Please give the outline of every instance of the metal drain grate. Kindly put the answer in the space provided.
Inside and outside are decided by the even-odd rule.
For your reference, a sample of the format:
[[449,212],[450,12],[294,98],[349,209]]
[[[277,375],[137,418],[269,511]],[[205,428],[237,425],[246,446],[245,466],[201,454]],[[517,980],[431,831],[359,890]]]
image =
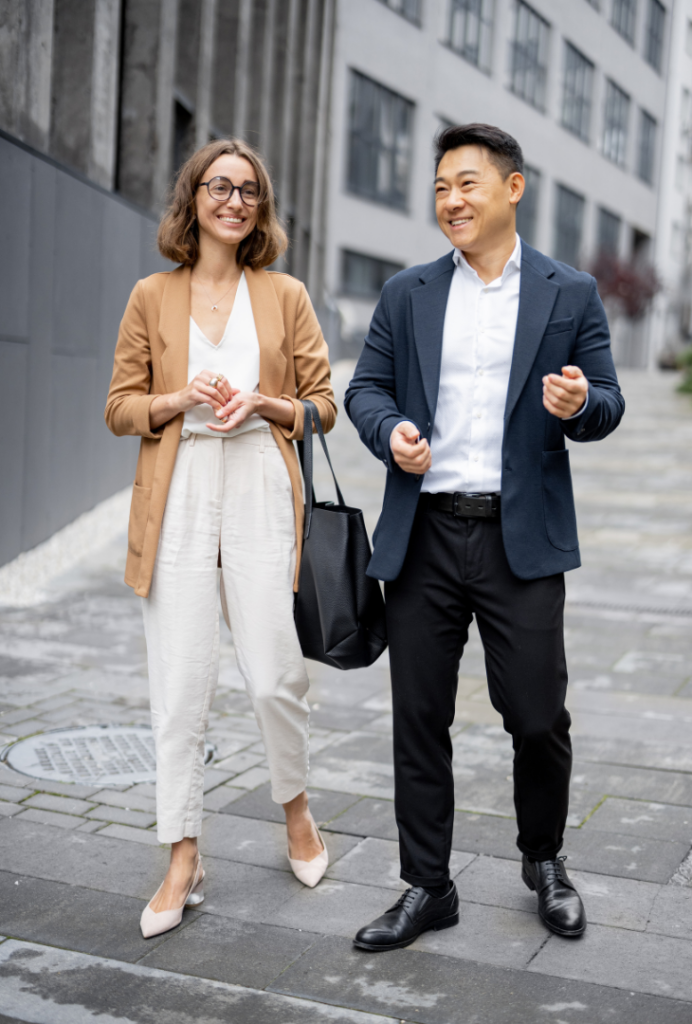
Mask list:
[[[156,768],[153,733],[149,727],[103,725],[60,729],[29,737],[9,746],[3,751],[1,759],[17,772],[42,780],[113,786],[155,781]],[[211,744],[205,744],[205,764],[210,764],[216,752]]]

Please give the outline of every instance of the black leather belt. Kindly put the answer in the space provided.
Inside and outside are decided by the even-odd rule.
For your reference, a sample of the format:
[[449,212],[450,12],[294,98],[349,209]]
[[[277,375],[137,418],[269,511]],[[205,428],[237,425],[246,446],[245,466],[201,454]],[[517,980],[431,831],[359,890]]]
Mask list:
[[419,498],[419,506],[425,509],[445,512],[458,517],[471,518],[486,518],[497,519],[500,515],[500,495],[495,493],[467,493],[463,492],[449,493],[444,492],[436,493],[423,492]]

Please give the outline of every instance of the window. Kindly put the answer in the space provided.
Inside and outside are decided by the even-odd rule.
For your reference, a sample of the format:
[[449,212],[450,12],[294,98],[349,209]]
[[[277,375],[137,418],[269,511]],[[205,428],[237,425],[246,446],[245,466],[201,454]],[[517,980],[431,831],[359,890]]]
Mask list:
[[640,112],[640,124],[637,172],[639,177],[648,184],[653,184],[654,176],[655,148],[656,141],[657,121],[643,109]]
[[615,163],[623,166],[626,160],[629,119],[630,97],[614,83],[608,79],[606,93],[603,144],[603,155]]
[[585,202],[584,197],[561,185],[557,185],[555,225],[554,254],[555,259],[575,267],[578,265],[581,249],[583,218]]
[[350,142],[348,162],[348,187],[351,192],[400,209],[406,206],[409,176],[413,104],[389,89],[356,72],[351,72],[350,123]]
[[634,44],[637,0],[612,0],[612,10],[611,23],[614,29],[620,33],[629,43]]
[[601,207],[598,212],[598,248],[600,252],[605,252],[615,255],[619,252],[620,237],[622,221],[620,217]]
[[518,205],[516,224],[517,232],[528,245],[535,245],[536,232],[538,217],[538,206],[541,175],[539,171],[526,165],[524,169],[525,187],[524,193]]
[[420,14],[421,0],[380,0],[380,2],[413,23],[420,24]]
[[548,52],[549,24],[522,0],[517,0],[515,12],[515,28],[512,49],[511,88],[519,96],[540,110],[544,110]]
[[449,11],[449,47],[472,64],[487,72],[490,68],[490,54],[492,37],[494,0],[451,0]]
[[659,0],[649,0],[649,6],[645,45],[645,60],[660,73],[662,60],[664,37],[665,9]]
[[379,298],[382,288],[387,280],[395,274],[404,269],[404,265],[349,251],[342,251],[342,293],[367,299],[375,299]]
[[692,56],[692,20],[688,19],[686,27],[686,50],[687,54]]
[[178,171],[194,150],[195,136],[195,123],[193,113],[178,100],[174,101],[174,127],[173,150],[174,170]]
[[569,43],[565,43],[565,70],[562,121],[563,126],[575,134],[584,141],[588,143],[590,136],[591,111],[594,64]]

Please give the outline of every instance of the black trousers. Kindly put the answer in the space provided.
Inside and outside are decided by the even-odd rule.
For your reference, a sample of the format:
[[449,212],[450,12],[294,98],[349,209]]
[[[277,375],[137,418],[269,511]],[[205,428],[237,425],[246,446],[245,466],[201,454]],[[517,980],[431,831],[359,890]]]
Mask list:
[[395,807],[400,839],[401,877],[410,884],[433,886],[448,880],[453,825],[454,791],[450,729],[454,719],[459,663],[474,613],[484,647],[490,698],[514,743],[514,798],[518,823],[518,848],[532,859],[553,859],[561,848],[567,813],[571,766],[570,717],[564,705],[567,681],[563,630],[564,578],[562,574],[526,582],[513,575],[506,559],[499,520],[457,518],[445,512],[423,510],[419,506],[401,575],[385,586],[393,700],[395,789]]

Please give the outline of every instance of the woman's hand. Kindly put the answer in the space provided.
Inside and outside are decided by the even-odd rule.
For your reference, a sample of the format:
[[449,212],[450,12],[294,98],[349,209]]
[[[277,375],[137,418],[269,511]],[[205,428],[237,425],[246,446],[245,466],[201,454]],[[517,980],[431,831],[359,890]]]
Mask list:
[[206,424],[210,429],[218,433],[225,433],[239,426],[250,416],[254,414],[283,426],[292,428],[294,424],[295,412],[293,404],[289,400],[270,398],[256,392],[246,392],[230,387],[230,400],[220,408],[216,410],[216,417],[220,422],[215,423],[211,422]]
[[230,388],[231,393],[227,402],[216,410],[216,417],[220,422],[210,422],[205,425],[216,432],[225,433],[239,426],[249,417],[254,414],[260,414],[261,396],[255,392],[243,392],[238,389]]
[[[216,411],[230,401],[234,392],[225,378],[219,380],[216,374],[208,370],[203,370],[189,383],[179,391],[168,394],[156,396],[150,406],[150,429],[155,430],[169,421],[181,412],[185,412],[201,404],[209,404]],[[217,385],[213,388],[209,382],[217,378]]]

